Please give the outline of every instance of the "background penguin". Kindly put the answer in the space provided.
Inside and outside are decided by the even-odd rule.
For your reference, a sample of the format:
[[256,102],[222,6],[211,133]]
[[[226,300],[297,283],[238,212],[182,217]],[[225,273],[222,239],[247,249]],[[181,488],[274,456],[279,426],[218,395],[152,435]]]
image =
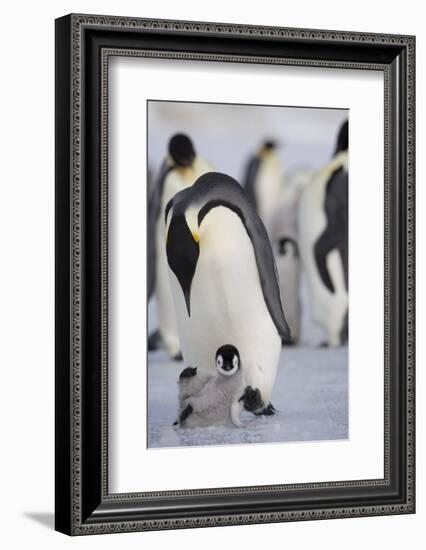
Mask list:
[[286,184],[279,203],[272,216],[270,224],[269,233],[276,261],[280,286],[281,297],[285,306],[286,316],[291,332],[291,338],[282,343],[286,345],[296,344],[300,341],[301,321],[301,302],[300,298],[301,266],[299,250],[298,219],[298,211],[300,196],[303,190],[313,178],[313,171],[306,168],[298,168],[285,175]]
[[326,332],[326,343],[332,346],[336,346],[344,342],[347,338],[348,279],[348,123],[347,120],[340,129],[333,158],[318,173],[302,193],[299,208],[299,237],[301,258],[306,272],[308,286],[310,291],[313,317],[323,326]]
[[[323,283],[331,293],[335,294],[336,291],[330,271],[327,264],[327,259],[330,253],[335,250],[339,253],[343,269],[346,292],[348,291],[348,172],[342,167],[334,172],[327,185],[326,201],[324,206],[327,219],[327,225],[316,242],[314,248],[314,254],[319,273]],[[348,338],[348,310],[346,307],[346,312],[340,330],[340,342],[345,343]]]
[[148,260],[148,300],[155,293],[157,301],[159,328],[148,338],[148,350],[151,351],[161,346],[165,347],[171,357],[180,358],[180,345],[178,337],[173,301],[170,289],[167,264],[165,253],[164,230],[164,209],[170,198],[183,189],[192,185],[200,175],[211,170],[211,165],[196,153],[192,141],[185,134],[176,134],[170,139],[168,154],[162,165],[157,182],[148,199],[148,233],[147,238]]
[[182,371],[179,380],[179,419],[174,423],[188,428],[203,427],[231,422],[237,427],[241,427],[240,416],[243,407],[244,393],[244,378],[241,367],[239,352],[233,345],[223,345],[216,352],[216,376],[189,366]]
[[276,261],[282,301],[285,306],[286,317],[291,331],[291,337],[282,343],[286,345],[298,344],[300,336],[301,314],[300,289],[300,263],[298,239],[297,208],[298,208],[299,192],[295,189],[294,192],[286,192],[281,203],[276,209],[272,217],[270,227],[270,236]]
[[244,371],[248,385],[260,391],[258,411],[270,415],[273,411],[270,399],[280,355],[282,337],[289,338],[290,331],[283,311],[273,253],[264,225],[248,200],[243,188],[232,178],[224,174],[211,172],[200,177],[193,186],[175,195],[167,206],[165,214],[166,230],[166,250],[184,360],[188,364],[211,370],[211,358],[223,341],[231,341],[244,357]]
[[277,146],[274,141],[270,140],[264,142],[255,155],[249,160],[243,180],[243,185],[249,198],[268,229],[271,217],[281,197],[283,189],[283,178],[281,161],[277,151]]

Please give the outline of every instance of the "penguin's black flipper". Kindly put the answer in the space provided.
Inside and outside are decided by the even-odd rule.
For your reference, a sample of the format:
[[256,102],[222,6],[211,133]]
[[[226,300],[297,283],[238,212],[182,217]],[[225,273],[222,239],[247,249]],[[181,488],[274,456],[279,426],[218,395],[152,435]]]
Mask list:
[[332,281],[329,272],[326,262],[328,254],[335,248],[337,247],[338,243],[336,231],[328,226],[314,245],[314,256],[319,274],[323,283],[330,292],[334,294],[335,289]]
[[193,411],[193,409],[191,405],[187,405],[187,406],[181,413],[179,417],[179,421],[181,425],[183,424],[188,417]]
[[333,172],[327,184],[326,194],[324,208],[327,221],[327,225],[315,244],[314,249],[314,254],[318,271],[323,282],[326,287],[330,292],[334,293],[335,289],[326,264],[327,255],[336,248],[339,251],[343,267],[346,289],[348,282],[348,173],[341,167]]
[[254,412],[264,407],[264,403],[262,399],[261,394],[258,388],[254,389],[250,386],[246,386],[244,393],[240,398],[239,401],[242,401],[245,409],[250,412]]
[[243,182],[243,186],[245,189],[247,196],[249,200],[257,211],[257,202],[255,192],[255,185],[257,173],[259,169],[260,161],[259,157],[255,156],[249,162],[247,166]]
[[148,340],[148,351],[154,351],[159,349],[162,348],[162,338],[159,330],[157,329],[149,335]]

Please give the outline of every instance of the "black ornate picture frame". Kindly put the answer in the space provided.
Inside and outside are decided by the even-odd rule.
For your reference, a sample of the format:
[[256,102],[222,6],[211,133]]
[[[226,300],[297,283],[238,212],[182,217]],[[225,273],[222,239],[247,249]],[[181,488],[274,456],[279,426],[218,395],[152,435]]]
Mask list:
[[[415,72],[415,37],[407,36],[177,21],[72,14],[56,20],[56,429],[56,530],[75,535],[242,524],[415,513],[414,398],[415,375],[414,328]],[[109,494],[107,461],[108,437],[107,412],[108,398],[107,353],[108,287],[107,271],[108,189],[107,136],[108,111],[107,77],[109,56],[122,56],[285,65],[382,71],[384,78],[384,189],[385,235],[384,396],[384,479],[352,481],[121,494]]]

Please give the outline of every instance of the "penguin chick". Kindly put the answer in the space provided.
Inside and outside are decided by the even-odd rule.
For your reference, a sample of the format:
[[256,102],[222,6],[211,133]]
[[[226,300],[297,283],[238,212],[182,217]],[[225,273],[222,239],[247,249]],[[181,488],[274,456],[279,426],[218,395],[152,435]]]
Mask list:
[[244,396],[244,379],[241,367],[239,352],[233,345],[223,345],[216,351],[216,375],[210,375],[204,371],[191,367],[184,369],[179,378],[179,396],[180,408],[179,419],[174,423],[186,428],[205,427],[213,425],[223,425],[230,421],[237,427],[241,427],[240,414],[243,408]]

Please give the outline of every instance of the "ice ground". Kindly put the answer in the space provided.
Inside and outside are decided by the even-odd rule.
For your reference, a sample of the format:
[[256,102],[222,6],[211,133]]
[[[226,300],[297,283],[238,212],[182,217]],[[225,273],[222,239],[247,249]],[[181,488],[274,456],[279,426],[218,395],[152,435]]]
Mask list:
[[169,447],[305,441],[347,439],[348,435],[348,370],[347,347],[332,349],[312,347],[296,347],[283,349],[272,401],[279,413],[272,417],[257,417],[244,412],[241,418],[244,423],[244,428],[226,427],[214,427],[194,429],[185,429],[173,427],[177,412],[177,379],[184,366],[183,362],[174,362],[169,360],[166,353],[162,351],[149,354],[148,366],[148,447]]

